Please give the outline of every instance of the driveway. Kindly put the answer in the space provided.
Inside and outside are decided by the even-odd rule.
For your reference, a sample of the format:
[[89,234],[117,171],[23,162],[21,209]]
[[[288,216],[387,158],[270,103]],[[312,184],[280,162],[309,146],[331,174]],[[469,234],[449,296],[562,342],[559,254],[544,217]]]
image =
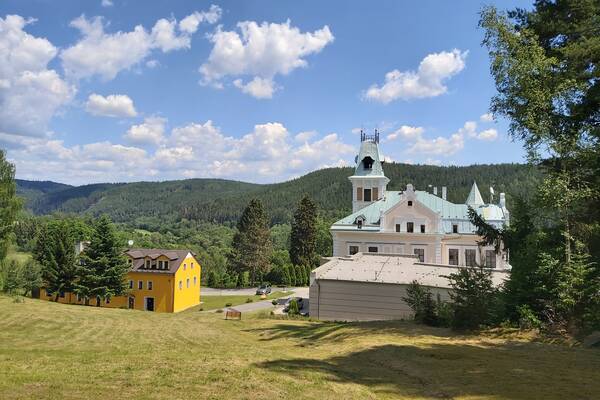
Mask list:
[[[278,303],[277,309],[282,309],[284,305],[291,296],[304,298],[303,310],[308,310],[309,287],[298,287],[287,289],[294,292],[287,296],[277,299]],[[236,306],[230,307],[241,312],[252,312],[267,309],[271,309],[275,307],[272,303],[272,300],[262,300],[257,302],[241,304]],[[255,294],[255,289],[223,289],[223,290],[207,288],[202,288],[204,295],[239,295]],[[275,291],[279,291],[279,287],[273,290]]]

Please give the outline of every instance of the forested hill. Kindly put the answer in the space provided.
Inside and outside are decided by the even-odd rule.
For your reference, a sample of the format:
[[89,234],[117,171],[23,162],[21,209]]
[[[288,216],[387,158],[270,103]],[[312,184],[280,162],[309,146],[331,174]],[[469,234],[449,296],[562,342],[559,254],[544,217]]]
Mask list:
[[[265,185],[215,179],[195,179],[161,182],[146,182],[111,184],[97,184],[74,187],[46,182],[17,181],[19,192],[26,200],[27,208],[37,215],[58,212],[98,215],[104,213],[109,215],[113,220],[139,227],[154,228],[184,219],[221,223],[234,223],[251,197],[256,197],[263,201],[274,223],[289,222],[296,205],[303,194],[307,193],[315,199],[324,215],[329,218],[340,217],[351,210],[351,185],[347,178],[354,170],[348,167],[318,170],[296,179],[281,183]],[[510,208],[510,200],[518,196],[526,196],[541,174],[531,166],[518,164],[479,165],[460,167],[442,167],[391,163],[384,165],[385,174],[391,179],[387,190],[402,190],[408,182],[414,184],[417,190],[426,190],[428,185],[448,187],[448,200],[459,203],[464,202],[475,179],[485,199],[489,198],[489,186],[493,186],[496,192],[506,192]]]

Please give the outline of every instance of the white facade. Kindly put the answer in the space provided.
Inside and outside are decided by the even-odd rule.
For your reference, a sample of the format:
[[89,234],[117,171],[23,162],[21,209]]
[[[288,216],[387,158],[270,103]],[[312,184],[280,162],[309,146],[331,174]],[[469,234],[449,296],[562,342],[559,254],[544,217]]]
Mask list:
[[[384,174],[380,160],[377,137],[362,137],[361,149],[356,159],[357,163],[355,174],[349,178],[353,186],[352,200],[353,213],[332,225],[331,230],[333,241],[333,256],[346,256],[358,253],[375,253],[417,255],[422,262],[455,265],[480,265],[496,269],[511,269],[506,252],[496,254],[492,246],[482,246],[478,243],[483,239],[475,234],[475,228],[467,215],[470,206],[490,224],[498,227],[508,225],[509,217],[504,194],[500,194],[500,204],[485,204],[475,182],[465,204],[454,204],[446,200],[446,190],[445,186],[438,197],[436,192],[418,191],[410,183],[404,191],[387,191],[386,187],[389,180]],[[377,198],[373,197],[364,200],[364,188],[378,188],[369,194],[377,193]],[[365,159],[373,164],[365,168]]]

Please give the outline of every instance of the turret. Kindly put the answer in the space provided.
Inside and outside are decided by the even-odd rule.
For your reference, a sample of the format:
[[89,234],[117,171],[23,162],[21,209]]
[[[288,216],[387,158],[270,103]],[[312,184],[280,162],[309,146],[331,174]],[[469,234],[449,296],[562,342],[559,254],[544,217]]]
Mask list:
[[466,204],[472,207],[477,206],[484,205],[484,202],[479,190],[475,181],[474,182],[471,189],[467,199],[465,203]]
[[356,165],[355,174],[349,177],[352,184],[352,197],[353,213],[384,197],[389,180],[385,175],[382,167],[383,157],[379,152],[378,146],[379,140],[379,133],[376,129],[373,135],[368,135],[361,131],[361,144],[359,152],[355,159]]

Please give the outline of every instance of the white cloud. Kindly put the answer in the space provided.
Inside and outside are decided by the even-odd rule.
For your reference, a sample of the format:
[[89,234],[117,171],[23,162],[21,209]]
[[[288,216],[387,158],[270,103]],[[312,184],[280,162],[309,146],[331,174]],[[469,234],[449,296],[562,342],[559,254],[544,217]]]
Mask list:
[[490,113],[486,113],[480,116],[480,121],[485,122],[493,122],[494,120],[493,114]]
[[152,59],[153,60],[148,60],[146,63],[146,67],[151,68],[151,69],[154,68],[158,67],[160,64],[158,60]]
[[402,72],[397,69],[387,73],[385,77],[385,83],[380,86],[376,84],[371,85],[364,95],[367,99],[386,104],[397,99],[405,99],[435,97],[448,92],[444,82],[464,69],[467,52],[462,52],[457,49],[455,49],[450,52],[443,51],[443,52],[430,54],[423,59],[420,64],[417,71],[408,71]]
[[409,153],[418,153],[432,155],[441,155],[448,156],[456,153],[464,148],[464,139],[463,135],[459,133],[455,133],[448,138],[440,136],[433,139],[426,139],[419,136],[416,141],[409,149]]
[[113,4],[112,0],[102,0],[101,3],[102,7],[112,7],[113,5]]
[[424,162],[425,165],[430,165],[439,166],[442,164],[441,160],[431,158],[427,158]]
[[105,97],[98,94],[94,93],[90,95],[86,104],[86,111],[94,115],[112,117],[135,117],[137,114],[132,99],[126,95],[109,95]]
[[313,130],[309,131],[307,131],[301,132],[295,135],[294,139],[298,142],[302,143],[307,141],[317,135],[317,132]]
[[[149,56],[154,49],[159,49],[164,52],[182,49],[189,49],[191,45],[191,36],[197,29],[197,25],[192,28],[189,18],[199,12],[195,12],[181,21],[188,21],[178,27],[176,19],[159,19],[149,33],[143,26],[139,25],[129,32],[106,33],[102,17],[87,18],[83,15],[71,21],[70,25],[80,31],[82,37],[76,44],[63,50],[60,56],[65,70],[68,76],[77,79],[98,75],[105,80],[112,80],[120,71],[129,69],[136,65]],[[212,18],[202,18],[208,23],[214,23],[218,19]],[[202,21],[198,20],[198,24]]]
[[424,131],[424,127],[416,127],[404,125],[398,129],[391,133],[387,137],[387,141],[391,141],[400,138],[410,140],[414,140],[420,137]]
[[159,117],[147,117],[142,124],[134,125],[129,128],[124,137],[128,142],[136,144],[145,144],[158,145],[163,142],[165,129],[166,119]]
[[492,128],[493,129],[488,129],[483,131],[478,134],[477,138],[481,140],[492,141],[497,139],[498,135],[498,134],[497,130]]
[[[271,97],[274,90],[273,79],[277,74],[286,75],[298,68],[306,67],[308,64],[305,57],[318,53],[326,46],[334,41],[334,37],[327,25],[322,28],[313,32],[301,32],[297,27],[293,27],[289,21],[280,24],[264,22],[260,25],[253,21],[238,22],[237,26],[240,32],[232,31],[224,31],[220,28],[209,37],[214,46],[206,63],[202,64],[199,70],[202,76],[202,84],[222,87],[222,80],[228,76],[234,77],[249,76],[253,78],[245,84],[240,80],[233,84],[248,94],[261,98]],[[249,88],[252,83],[253,89]]]
[[219,6],[215,5],[211,5],[208,11],[204,11],[200,12],[197,11],[182,19],[179,23],[179,27],[180,31],[185,32],[189,34],[193,34],[197,31],[199,24],[205,21],[210,24],[213,24],[220,20],[222,14],[222,10]]
[[47,134],[47,125],[52,116],[64,105],[70,102],[76,91],[74,87],[63,81],[56,71],[47,68],[48,64],[57,54],[57,49],[47,39],[32,36],[23,30],[29,24],[36,21],[32,19],[26,20],[22,17],[17,15],[8,15],[4,19],[0,18],[0,132],[12,134],[34,136],[42,136]]
[[243,93],[249,94],[254,97],[260,99],[271,99],[275,90],[274,83],[272,79],[265,78],[255,77],[249,83],[244,84],[241,79],[237,79],[233,81],[234,86],[242,90]]

